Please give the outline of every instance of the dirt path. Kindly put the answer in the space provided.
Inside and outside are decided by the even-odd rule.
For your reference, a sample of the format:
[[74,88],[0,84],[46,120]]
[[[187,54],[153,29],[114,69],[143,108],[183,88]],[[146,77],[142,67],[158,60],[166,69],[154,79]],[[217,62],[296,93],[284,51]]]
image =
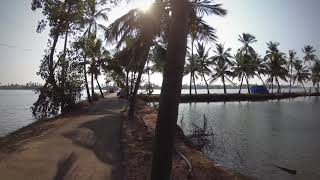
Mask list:
[[79,180],[100,179],[109,180],[114,179],[116,180],[121,179],[121,166],[120,160],[121,156],[120,145],[120,133],[122,118],[121,112],[126,102],[110,95],[105,99],[101,100],[89,108],[88,114],[62,118],[54,121],[55,127],[36,137],[30,138],[20,143],[18,150],[4,155],[0,162],[0,179],[7,180],[64,180],[75,179]]

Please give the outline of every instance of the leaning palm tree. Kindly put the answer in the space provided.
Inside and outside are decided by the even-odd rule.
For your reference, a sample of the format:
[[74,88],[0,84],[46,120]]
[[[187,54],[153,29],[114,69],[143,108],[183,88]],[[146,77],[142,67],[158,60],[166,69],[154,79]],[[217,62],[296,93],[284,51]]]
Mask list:
[[297,53],[293,50],[289,50],[289,54],[288,58],[287,63],[289,74],[290,81],[289,84],[289,93],[291,93],[292,83],[293,70],[294,64],[297,60],[298,62],[298,59],[296,55]]
[[281,52],[280,52],[278,48],[279,44],[278,42],[273,42],[271,41],[267,43],[268,49],[266,52],[265,60],[267,61],[267,73],[269,77],[268,77],[267,81],[271,84],[271,89],[273,94],[273,84],[274,80],[277,84],[278,86],[277,92],[280,93],[281,91],[280,83],[279,80],[287,81],[286,76],[287,78],[288,72],[288,71],[285,66],[286,65],[285,54]]
[[311,72],[312,70],[312,73],[310,79],[312,80],[313,84],[313,85],[317,85],[316,92],[319,93],[320,76],[320,62],[318,61],[316,61],[312,67]]
[[306,94],[306,89],[304,85],[309,78],[310,73],[309,72],[307,67],[302,65],[302,61],[298,60],[297,60],[294,62],[295,74],[294,73],[292,77],[293,81],[293,85],[297,80],[298,84],[299,82],[303,87]]
[[309,64],[310,69],[312,67],[311,62],[315,62],[318,59],[315,53],[316,53],[316,51],[313,46],[309,45],[306,45],[302,50],[302,51],[304,54],[304,55],[303,59],[306,64],[308,62]]
[[207,94],[210,94],[209,89],[209,85],[205,76],[210,74],[211,72],[210,68],[208,67],[210,66],[212,62],[211,61],[211,57],[210,59],[209,54],[210,48],[206,50],[204,44],[200,44],[199,41],[196,50],[197,48],[197,54],[195,54],[194,59],[197,69],[196,68],[196,73],[198,73],[203,81],[204,81],[207,88]]
[[212,62],[214,66],[215,73],[212,76],[210,82],[211,83],[215,81],[219,78],[221,78],[223,84],[224,90],[224,94],[228,93],[227,92],[226,89],[225,80],[229,80],[227,81],[232,82],[227,76],[231,76],[232,73],[231,72],[228,68],[234,64],[231,61],[232,56],[230,55],[231,48],[225,49],[223,44],[216,44],[216,50],[214,50],[215,55],[212,58]]

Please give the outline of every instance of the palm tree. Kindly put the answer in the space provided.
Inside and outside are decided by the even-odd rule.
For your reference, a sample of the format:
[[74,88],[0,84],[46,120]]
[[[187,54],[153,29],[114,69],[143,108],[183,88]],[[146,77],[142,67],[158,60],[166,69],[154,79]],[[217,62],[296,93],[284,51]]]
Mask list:
[[[92,34],[96,35],[97,31],[100,29],[106,31],[106,27],[102,24],[97,21],[100,19],[102,19],[106,21],[108,20],[107,14],[106,13],[110,10],[109,8],[105,8],[99,9],[99,7],[105,5],[105,1],[101,0],[98,1],[94,0],[85,0],[84,3],[84,8],[85,8],[83,21],[81,22],[81,26],[85,28],[85,31],[83,36],[87,36],[88,40]],[[92,100],[90,95],[87,77],[87,63],[84,63],[83,64],[85,83],[85,84],[88,100],[92,104]],[[87,61],[86,58],[87,54],[84,59],[85,62]],[[94,95],[93,93],[92,96]]]
[[319,93],[320,76],[320,62],[318,61],[316,61],[312,67],[311,72],[312,70],[312,73],[310,79],[312,80],[313,84],[313,85],[317,85],[316,92]]
[[126,14],[122,16],[116,20],[109,26],[106,34],[106,38],[112,41],[118,41],[117,48],[120,48],[127,39],[132,37],[137,38],[140,44],[136,44],[140,48],[136,48],[136,54],[140,54],[134,59],[136,64],[138,64],[138,76],[136,80],[134,91],[131,98],[129,112],[129,116],[131,117],[133,116],[136,98],[144,68],[148,57],[149,52],[153,42],[153,39],[160,35],[161,30],[160,23],[165,16],[163,12],[168,12],[164,8],[164,3],[154,3],[149,11],[146,12],[139,9],[135,9],[131,10]]
[[207,88],[207,94],[210,94],[209,90],[209,86],[207,81],[205,77],[205,75],[209,75],[211,71],[209,67],[211,63],[211,58],[209,57],[209,53],[210,47],[207,51],[206,49],[204,45],[205,44],[200,44],[198,41],[197,49],[196,47],[197,53],[194,58],[195,62],[197,69],[196,67],[196,71],[200,76],[202,80],[204,80],[205,83]]
[[232,67],[233,63],[231,61],[232,56],[230,55],[231,48],[225,49],[223,44],[216,44],[216,50],[214,50],[215,55],[212,58],[213,64],[214,66],[215,74],[212,75],[210,82],[211,83],[215,81],[219,78],[221,78],[223,84],[224,90],[224,94],[228,93],[227,92],[226,89],[225,80],[227,80],[232,83],[232,81],[226,76],[230,76],[232,75],[231,71],[228,70],[231,65]]
[[187,37],[188,31],[187,27],[188,23],[188,0],[172,0],[172,12],[168,38],[168,53],[165,65],[164,66],[163,80],[160,98],[158,118],[155,131],[155,139],[153,153],[151,175],[151,180],[166,180],[170,179],[172,163],[172,155],[174,151],[174,138],[178,114],[179,101],[181,93],[182,79],[184,71],[185,59],[187,43]]
[[[215,29],[206,23],[202,18],[197,15],[197,11],[204,11],[204,13],[209,14],[214,14],[219,16],[223,16],[226,15],[226,10],[222,8],[221,9],[221,4],[214,4],[213,5],[211,1],[203,0],[193,0],[191,3],[192,7],[190,8],[191,12],[189,16],[190,17],[188,23],[189,34],[191,39],[191,55],[189,60],[190,70],[190,76],[189,93],[191,96],[192,82],[193,81],[195,88],[195,93],[196,91],[195,78],[194,65],[195,67],[194,60],[194,41],[197,40],[204,40],[215,41],[216,38],[215,33]],[[202,8],[200,8],[196,7],[198,6]]]
[[288,69],[290,73],[289,76],[290,80],[289,87],[289,93],[291,93],[292,83],[293,70],[294,64],[297,60],[298,62],[298,58],[296,56],[297,53],[293,50],[289,50],[289,55],[287,63]]
[[252,55],[252,59],[253,61],[251,67],[252,65],[253,72],[255,72],[255,74],[260,80],[265,87],[266,85],[261,75],[267,75],[267,65],[263,58],[261,58],[261,56],[256,53]]
[[306,94],[306,89],[304,85],[309,78],[310,73],[309,72],[307,67],[302,65],[302,61],[298,60],[297,59],[294,63],[295,71],[295,75],[294,73],[292,77],[293,81],[293,85],[296,81],[302,85],[305,91]]
[[270,77],[266,80],[271,84],[272,94],[273,92],[273,84],[274,80],[277,84],[278,85],[278,89],[277,92],[279,93],[281,92],[280,85],[279,81],[280,79],[286,81],[286,76],[288,75],[288,71],[285,67],[286,64],[285,55],[284,53],[280,52],[278,48],[279,44],[278,42],[273,42],[271,41],[267,43],[268,49],[266,52],[265,60],[267,61],[267,73],[269,76]]
[[150,58],[153,65],[151,67],[151,72],[154,72],[163,73],[163,69],[165,61],[165,59],[167,56],[167,50],[163,45],[159,44],[155,44],[155,45],[151,53]]
[[239,50],[243,52],[244,52],[245,55],[248,55],[255,54],[255,50],[249,45],[256,42],[257,42],[256,37],[254,35],[247,33],[243,33],[242,36],[240,34],[238,40],[243,44],[243,48],[242,46]]
[[[240,34],[238,39],[243,45],[243,47],[242,47],[238,50],[241,54],[242,52],[242,58],[244,58],[243,62],[244,61],[246,65],[246,69],[249,70],[251,70],[250,75],[248,71],[244,74],[246,74],[246,79],[245,77],[247,84],[248,92],[250,95],[249,84],[249,78],[253,76],[253,69],[251,69],[253,64],[254,57],[256,54],[254,50],[250,45],[251,44],[257,42],[257,41],[254,35],[247,33],[243,33],[242,36]],[[243,79],[241,76],[242,81],[241,84],[243,83]],[[241,87],[240,90],[241,92]]]
[[[238,51],[234,58],[235,60],[234,66],[232,67],[233,71],[233,76],[238,78],[240,82],[239,95],[241,92],[244,79],[246,80],[248,89],[248,93],[250,93],[249,86],[249,78],[251,78],[255,75],[258,70],[262,72],[264,71],[262,69],[258,69],[258,65],[255,65],[261,62],[255,57],[253,56],[247,56],[240,51]],[[253,58],[257,59],[256,62]]]
[[187,0],[174,0],[172,3],[172,19],[170,25],[170,29],[168,37],[168,54],[166,62],[171,62],[169,63],[165,63],[163,76],[163,80],[160,98],[158,119],[157,121],[155,133],[155,141],[153,151],[151,175],[151,180],[166,180],[170,179],[174,142],[174,138],[178,113],[178,109],[181,92],[182,80],[184,69],[185,58],[187,42]]
[[313,46],[309,45],[306,45],[302,50],[302,52],[306,55],[303,58],[304,62],[306,63],[308,62],[309,64],[310,69],[312,66],[311,67],[311,62],[315,62],[318,59],[315,53],[316,51]]

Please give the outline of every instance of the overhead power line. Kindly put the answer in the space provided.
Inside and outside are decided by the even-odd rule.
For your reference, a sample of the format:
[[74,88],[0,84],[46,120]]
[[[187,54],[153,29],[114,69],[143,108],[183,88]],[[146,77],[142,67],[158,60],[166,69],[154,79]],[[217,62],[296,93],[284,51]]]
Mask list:
[[0,46],[7,47],[7,48],[11,48],[20,49],[24,51],[32,51],[32,49],[28,48],[21,48],[15,45],[8,44],[3,42],[0,42]]

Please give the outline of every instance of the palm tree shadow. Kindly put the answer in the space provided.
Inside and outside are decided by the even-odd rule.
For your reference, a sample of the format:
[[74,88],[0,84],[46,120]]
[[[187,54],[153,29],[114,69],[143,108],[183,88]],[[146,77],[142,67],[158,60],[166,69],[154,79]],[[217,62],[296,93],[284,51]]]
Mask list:
[[64,179],[64,178],[67,174],[78,157],[77,156],[73,151],[69,156],[65,158],[60,160],[57,165],[57,171],[55,177],[52,179],[56,180],[60,180]]
[[63,134],[66,137],[72,140],[74,144],[84,147],[93,151],[98,159],[103,162],[107,164],[112,165],[113,169],[112,170],[112,176],[116,179],[120,178],[122,173],[121,161],[122,157],[120,146],[121,125],[123,117],[116,113],[109,115],[99,119],[83,123],[83,124],[79,126],[76,130]]

